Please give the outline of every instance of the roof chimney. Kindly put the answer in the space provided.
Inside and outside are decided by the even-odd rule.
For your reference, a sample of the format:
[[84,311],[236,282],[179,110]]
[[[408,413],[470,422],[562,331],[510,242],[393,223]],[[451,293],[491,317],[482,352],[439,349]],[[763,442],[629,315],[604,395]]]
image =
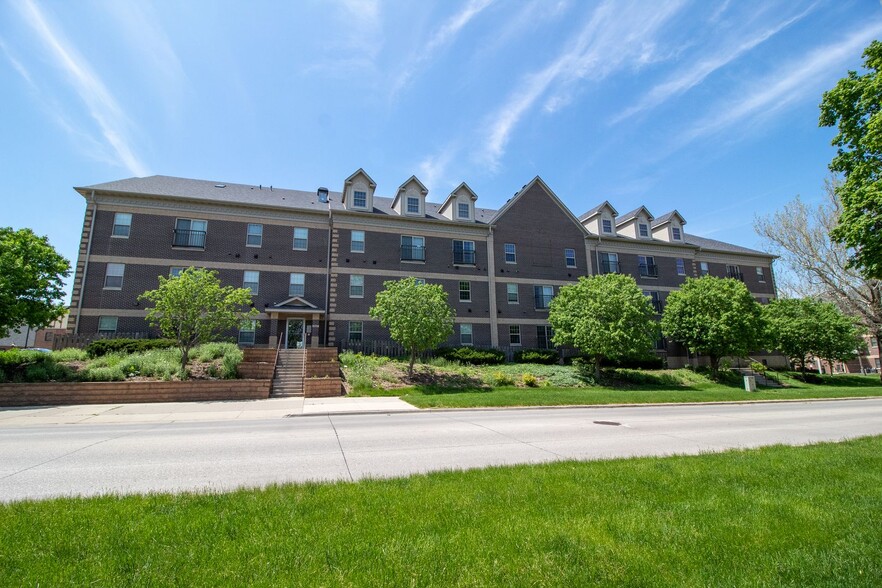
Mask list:
[[322,187],[317,188],[317,195],[319,202],[323,203],[327,203],[329,199],[329,192],[328,188]]

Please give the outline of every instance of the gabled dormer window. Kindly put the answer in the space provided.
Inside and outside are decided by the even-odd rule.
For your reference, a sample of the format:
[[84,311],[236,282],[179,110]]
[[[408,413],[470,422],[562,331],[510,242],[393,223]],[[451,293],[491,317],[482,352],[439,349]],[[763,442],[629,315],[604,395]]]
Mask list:
[[602,229],[603,233],[608,234],[612,234],[613,230],[612,224],[612,220],[610,219],[602,219]]
[[353,208],[366,208],[367,204],[367,195],[365,191],[359,191],[357,190],[353,192]]
[[638,233],[641,238],[648,238],[649,236],[649,225],[644,223],[639,223],[638,226]]
[[406,209],[408,214],[419,214],[420,210],[420,201],[418,197],[408,196],[406,200]]
[[676,241],[681,241],[682,239],[681,229],[678,227],[672,227],[672,239]]
[[457,217],[460,219],[466,219],[466,220],[470,218],[470,207],[468,203],[460,202],[457,206]]

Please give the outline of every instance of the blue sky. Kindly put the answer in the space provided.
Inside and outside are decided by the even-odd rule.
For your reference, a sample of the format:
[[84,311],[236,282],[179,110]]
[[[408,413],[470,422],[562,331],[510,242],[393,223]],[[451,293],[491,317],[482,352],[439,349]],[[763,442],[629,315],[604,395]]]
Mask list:
[[2,226],[33,227],[74,263],[85,204],[70,187],[154,174],[311,190],[322,185],[338,191],[351,171],[364,166],[386,196],[413,173],[429,187],[429,200],[440,201],[463,180],[477,192],[480,206],[496,208],[538,173],[577,215],[607,199],[622,213],[644,204],[657,216],[675,207],[686,217],[688,232],[754,247],[760,245],[751,225],[754,215],[770,213],[798,194],[810,200],[819,198],[834,131],[816,126],[821,94],[860,62],[863,47],[882,35],[882,8],[876,0],[726,1],[449,0],[445,1],[322,0],[294,2],[155,2],[22,0],[0,3],[0,41]]

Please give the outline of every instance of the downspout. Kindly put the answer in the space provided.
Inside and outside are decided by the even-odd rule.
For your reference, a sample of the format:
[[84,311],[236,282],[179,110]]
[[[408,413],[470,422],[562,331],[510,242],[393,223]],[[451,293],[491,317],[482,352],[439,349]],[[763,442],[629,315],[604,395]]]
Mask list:
[[328,347],[328,342],[330,315],[330,283],[332,242],[333,222],[333,212],[331,208],[331,199],[329,193],[328,200],[328,230],[327,249],[326,272],[325,310],[325,318],[323,332],[324,345]]
[[493,230],[493,225],[488,225],[487,253],[488,291],[490,328],[490,341],[492,347],[498,348],[499,344],[498,321],[497,297],[495,271],[495,244]]
[[93,189],[89,201],[93,207],[86,252],[84,262],[83,271],[80,283],[80,293],[77,305],[77,318],[74,330],[74,334],[79,334],[81,319],[82,318],[81,311],[85,294],[85,288],[91,250],[94,229],[97,213],[97,204],[95,200],[95,194]]

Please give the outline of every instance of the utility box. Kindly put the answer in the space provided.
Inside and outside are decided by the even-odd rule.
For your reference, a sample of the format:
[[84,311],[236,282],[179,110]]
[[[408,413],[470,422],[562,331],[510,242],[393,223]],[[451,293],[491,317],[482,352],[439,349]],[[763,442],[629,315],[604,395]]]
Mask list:
[[756,385],[756,380],[755,376],[744,376],[744,387],[745,391],[750,392],[755,392],[757,388]]

